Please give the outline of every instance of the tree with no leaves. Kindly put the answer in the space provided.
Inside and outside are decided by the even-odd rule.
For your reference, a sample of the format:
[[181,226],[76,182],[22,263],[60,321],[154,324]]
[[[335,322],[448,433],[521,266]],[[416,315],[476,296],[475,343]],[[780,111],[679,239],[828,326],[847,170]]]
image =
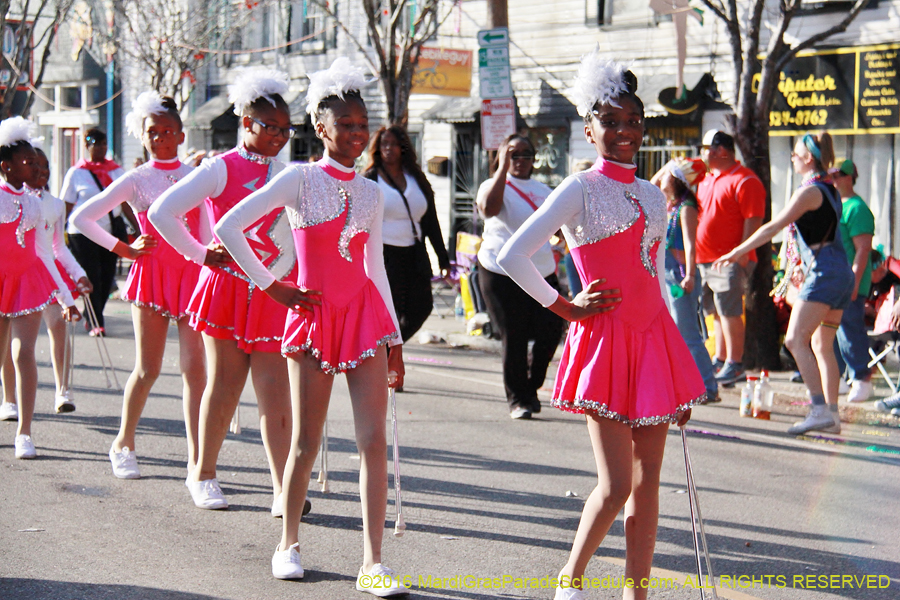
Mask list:
[[[762,0],[700,0],[718,18],[724,22],[729,37],[735,84],[734,113],[731,124],[735,140],[744,158],[744,163],[760,177],[767,190],[766,222],[771,218],[769,131],[769,118],[781,72],[797,53],[844,31],[867,5],[870,0],[856,0],[839,22],[792,45],[785,38],[792,21],[800,14],[803,0],[779,0],[773,3]],[[772,287],[771,246],[766,244],[756,250],[759,261],[747,295],[745,313],[747,323],[744,356],[746,368],[780,368],[778,337],[774,306],[769,293]],[[765,49],[761,51],[761,36],[764,16],[768,19],[771,36]]]
[[325,0],[313,0],[323,11],[331,17],[366,58],[374,72],[378,73],[387,107],[387,120],[389,124],[406,127],[408,118],[408,107],[412,80],[419,57],[419,50],[425,42],[432,38],[449,15],[454,3],[444,3],[451,5],[445,14],[441,14],[441,0],[422,0],[416,4],[414,12],[409,3],[403,0],[362,0],[367,22],[367,33],[372,46],[368,48],[337,18],[332,3]]
[[[3,47],[3,69],[9,70],[9,79],[0,93],[0,120],[12,116],[13,102],[18,87],[15,83],[23,73],[34,73],[22,115],[27,116],[34,101],[34,90],[40,87],[58,29],[67,16],[72,5],[72,0],[40,0],[36,3],[29,0],[0,0],[0,36],[5,42],[12,41],[11,48]],[[12,34],[7,41],[6,30],[14,20],[16,25],[8,30]],[[40,57],[34,55],[36,50],[40,50]],[[31,64],[37,58],[37,65]]]

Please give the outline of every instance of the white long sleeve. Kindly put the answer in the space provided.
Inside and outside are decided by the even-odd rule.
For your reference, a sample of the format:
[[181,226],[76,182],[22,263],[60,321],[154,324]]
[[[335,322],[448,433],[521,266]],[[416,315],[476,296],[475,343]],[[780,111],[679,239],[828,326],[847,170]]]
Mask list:
[[70,216],[70,220],[79,231],[95,243],[109,251],[113,250],[119,240],[98,224],[98,220],[105,217],[110,212],[123,203],[131,201],[135,194],[134,184],[131,177],[123,177],[116,180],[103,191],[81,204]]
[[227,168],[223,162],[214,158],[206,160],[188,175],[170,188],[148,209],[148,218],[168,243],[189,260],[202,265],[206,258],[207,248],[190,234],[182,219],[184,215],[194,208],[202,205],[207,198],[215,198],[222,193],[227,182]]
[[67,285],[60,275],[54,259],[52,237],[50,229],[50,224],[43,220],[40,224],[35,227],[35,251],[40,260],[42,261],[58,289],[58,297],[61,303],[69,307],[74,306],[74,300],[69,290]]
[[498,263],[507,274],[513,280],[544,307],[552,305],[560,295],[541,275],[531,258],[563,225],[575,226],[584,210],[584,198],[582,184],[576,178],[567,178],[525,222],[503,247],[498,256]]
[[71,278],[76,282],[87,274],[72,254],[65,242],[65,219],[66,209],[63,201],[45,191],[41,195],[46,218],[52,232],[52,248],[54,257],[63,267]]
[[[393,325],[399,333],[400,329],[393,302],[389,282],[384,264],[383,238],[382,234],[384,207],[384,199],[380,187],[378,193],[378,206],[375,218],[370,227],[369,236],[365,245],[365,268],[367,275],[377,288],[392,319]],[[390,347],[403,344],[402,339],[399,335],[388,343]]]
[[271,286],[276,279],[252,250],[244,234],[245,230],[258,220],[272,211],[289,205],[299,197],[302,185],[302,177],[296,168],[287,168],[263,187],[246,197],[223,216],[214,228],[215,233],[241,268],[258,287],[264,290]]

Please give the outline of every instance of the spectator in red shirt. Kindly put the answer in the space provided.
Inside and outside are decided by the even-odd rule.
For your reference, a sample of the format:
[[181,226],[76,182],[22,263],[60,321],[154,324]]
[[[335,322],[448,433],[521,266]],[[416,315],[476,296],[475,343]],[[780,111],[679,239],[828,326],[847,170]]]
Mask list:
[[721,131],[710,131],[704,136],[702,154],[711,172],[698,186],[699,216],[696,244],[697,261],[703,281],[702,300],[705,315],[714,315],[716,351],[714,366],[718,383],[727,387],[745,378],[742,360],[744,343],[743,300],[748,279],[756,264],[755,252],[751,251],[734,263],[715,270],[711,265],[718,257],[728,253],[743,242],[761,226],[765,211],[766,191],[760,179],[749,169],[736,160],[733,137]]

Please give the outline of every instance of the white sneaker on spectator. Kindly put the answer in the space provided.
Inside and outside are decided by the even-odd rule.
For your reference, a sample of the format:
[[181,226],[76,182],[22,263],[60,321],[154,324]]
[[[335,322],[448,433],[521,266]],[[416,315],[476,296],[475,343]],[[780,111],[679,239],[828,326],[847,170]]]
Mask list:
[[122,479],[138,479],[141,477],[137,462],[136,455],[127,447],[123,447],[121,451],[117,452],[111,447],[109,454],[113,472],[116,477]]
[[36,457],[36,450],[32,439],[30,435],[21,434],[16,436],[14,443],[15,451],[15,457],[18,459],[32,459]]
[[55,396],[55,409],[57,413],[65,413],[74,412],[76,408],[75,404],[71,401],[70,394],[70,390],[66,390]]
[[16,404],[5,402],[0,403],[0,421],[18,421],[18,410]]
[[806,433],[812,431],[820,431],[830,433],[840,433],[841,429],[840,423],[835,418],[828,405],[811,405],[807,417],[802,421],[796,423],[788,429],[788,433],[792,435],[797,435]]
[[869,381],[853,380],[851,383],[847,401],[851,403],[855,403],[868,401],[871,397],[874,390],[873,384]]
[[851,387],[847,380],[842,377],[839,380],[839,395],[845,395],[849,393],[851,389]]
[[295,543],[284,551],[279,551],[277,546],[272,558],[272,573],[275,578],[283,580],[296,579],[302,579],[304,574],[298,549],[300,543]]
[[360,568],[356,584],[357,591],[367,592],[379,597],[387,597],[401,595],[405,595],[409,593],[409,589],[404,586],[397,575],[392,570],[380,563],[376,563],[367,574]]
[[216,479],[214,479],[204,480],[197,482],[191,481],[189,487],[193,501],[198,508],[212,510],[224,509],[229,506]]

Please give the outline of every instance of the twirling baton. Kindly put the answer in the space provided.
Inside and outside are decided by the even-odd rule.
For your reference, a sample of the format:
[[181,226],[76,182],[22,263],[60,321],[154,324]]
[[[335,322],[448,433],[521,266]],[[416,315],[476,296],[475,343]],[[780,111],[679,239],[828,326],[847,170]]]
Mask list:
[[[702,520],[697,491],[694,480],[685,429],[681,426],[681,434],[682,438],[691,515],[692,529],[699,586],[702,600],[706,600],[702,578],[701,545],[705,559],[708,577],[712,584],[710,588],[712,600],[718,600],[715,577],[712,570],[710,555],[705,535],[705,531]],[[699,541],[698,538],[698,523],[699,525]]]
[[75,324],[73,320],[67,323],[63,360],[63,377],[62,388],[64,392],[70,390],[74,383],[74,353],[75,331]]
[[401,487],[400,477],[399,456],[398,426],[396,408],[396,389],[390,386],[397,378],[397,372],[391,371],[388,375],[393,434],[393,457],[394,477],[396,516],[394,532],[394,536],[399,537],[403,536],[406,526],[403,519],[402,512]]
[[[95,338],[103,369],[107,382],[107,388],[113,388],[107,370],[107,362],[117,389],[121,389],[105,341],[100,334],[94,337]],[[85,314],[87,314],[89,323],[92,329],[99,329],[99,322],[95,312],[88,298],[84,297]]]
[[323,493],[327,493],[330,491],[328,483],[328,429],[327,414],[323,429],[320,456],[320,469],[317,482],[321,484]]

